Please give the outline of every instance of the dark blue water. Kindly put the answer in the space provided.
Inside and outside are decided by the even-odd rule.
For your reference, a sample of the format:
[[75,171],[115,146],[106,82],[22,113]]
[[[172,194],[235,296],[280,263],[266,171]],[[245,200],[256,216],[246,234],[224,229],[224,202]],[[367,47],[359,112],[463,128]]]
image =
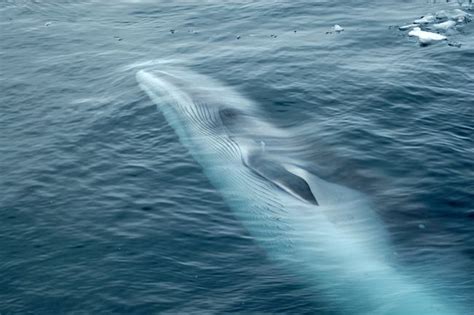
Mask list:
[[[164,60],[179,60],[180,65],[224,82],[256,102],[276,125],[298,131],[295,156],[316,167],[326,179],[363,192],[371,199],[385,224],[400,265],[434,282],[445,299],[474,310],[474,23],[467,23],[449,34],[449,41],[460,45],[450,46],[445,42],[423,47],[396,28],[426,14],[459,7],[457,3],[418,1],[387,2],[375,1],[238,1],[113,1],[0,1],[0,314],[77,314],[122,313],[126,314],[187,313],[337,313],[338,305],[309,294],[304,283],[273,264],[233,214],[149,98],[139,89],[135,79],[136,70],[156,67]],[[341,34],[329,33],[336,22],[346,28]]]

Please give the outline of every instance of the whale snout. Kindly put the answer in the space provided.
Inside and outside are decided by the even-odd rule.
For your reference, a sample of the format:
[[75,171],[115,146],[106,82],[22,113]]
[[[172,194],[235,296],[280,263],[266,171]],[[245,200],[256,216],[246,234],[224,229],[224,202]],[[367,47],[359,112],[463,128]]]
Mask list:
[[186,105],[192,103],[192,96],[183,89],[183,85],[178,77],[166,71],[160,70],[149,71],[141,70],[136,73],[136,78],[141,88],[147,92],[156,102],[158,106],[169,105],[179,106],[181,107]]
[[140,85],[152,90],[156,94],[160,95],[167,94],[171,88],[176,89],[173,83],[173,79],[174,77],[170,74],[164,71],[158,70],[154,70],[153,72],[149,72],[144,70],[139,70],[136,75],[136,78]]

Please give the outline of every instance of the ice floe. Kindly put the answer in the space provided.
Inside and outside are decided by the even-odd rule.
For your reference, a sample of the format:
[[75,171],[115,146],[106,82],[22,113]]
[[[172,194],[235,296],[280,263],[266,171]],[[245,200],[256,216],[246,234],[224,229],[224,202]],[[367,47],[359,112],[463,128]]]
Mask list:
[[432,27],[435,30],[439,30],[446,31],[455,27],[456,26],[456,22],[451,20],[449,20],[444,22],[433,24]]
[[435,16],[430,14],[430,15],[423,16],[420,18],[413,21],[416,24],[427,24],[431,23],[435,21]]
[[446,36],[436,33],[421,30],[420,27],[416,27],[407,34],[412,37],[417,37],[420,43],[420,44],[427,45],[437,41],[446,40],[447,38]]
[[[407,36],[418,38],[420,45],[426,45],[443,40],[447,40],[450,35],[456,34],[458,30],[468,23],[472,21],[472,14],[457,8],[455,9],[445,10],[441,10],[432,14],[430,13],[412,21],[412,23],[397,27],[401,31],[409,31]],[[449,46],[461,47],[460,44],[453,44]]]
[[344,31],[344,28],[337,24],[335,25],[334,26],[334,31],[336,32],[340,32]]
[[415,27],[419,27],[419,24],[408,24],[410,25],[399,26],[399,30],[406,31],[404,30],[408,30]]

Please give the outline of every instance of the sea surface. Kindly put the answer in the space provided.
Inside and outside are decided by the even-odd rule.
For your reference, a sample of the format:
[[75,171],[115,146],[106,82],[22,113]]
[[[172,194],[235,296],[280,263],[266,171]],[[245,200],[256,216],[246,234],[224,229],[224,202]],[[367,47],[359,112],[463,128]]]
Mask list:
[[[0,0],[0,314],[221,314],[226,313],[337,314],[338,304],[307,293],[304,283],[274,264],[237,219],[153,103],[139,87],[134,76],[140,69],[159,69],[161,62],[172,62],[222,82],[256,103],[277,126],[299,131],[294,155],[319,169],[322,178],[367,194],[385,225],[398,264],[432,282],[445,300],[474,309],[474,23],[467,23],[449,34],[449,45],[446,41],[423,47],[397,28],[427,14],[460,7],[457,2],[433,1],[208,1],[54,1]],[[333,32],[333,25],[340,24],[345,31]]]

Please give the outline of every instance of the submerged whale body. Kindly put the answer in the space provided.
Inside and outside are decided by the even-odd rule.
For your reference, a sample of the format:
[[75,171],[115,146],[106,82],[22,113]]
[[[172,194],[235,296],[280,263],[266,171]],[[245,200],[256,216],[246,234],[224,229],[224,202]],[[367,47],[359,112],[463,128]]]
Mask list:
[[276,154],[276,149],[289,142],[287,133],[263,119],[255,104],[232,89],[205,76],[188,71],[172,69],[139,71],[136,76],[140,86],[156,104],[183,144],[189,151],[238,218],[262,247],[267,251],[269,258],[300,278],[323,299],[327,301],[331,313],[337,312],[342,314],[435,315],[459,314],[412,276],[402,272],[393,261],[385,229],[364,195],[346,187],[323,180],[304,167],[304,163]]

